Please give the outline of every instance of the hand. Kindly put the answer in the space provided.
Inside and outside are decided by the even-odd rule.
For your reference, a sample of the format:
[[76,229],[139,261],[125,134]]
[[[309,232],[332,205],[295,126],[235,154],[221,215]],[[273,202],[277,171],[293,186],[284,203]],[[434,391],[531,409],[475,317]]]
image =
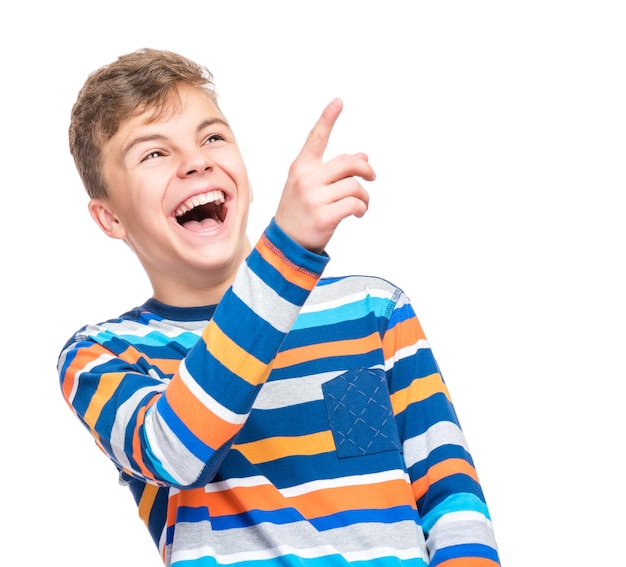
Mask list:
[[362,217],[368,209],[369,197],[358,178],[369,181],[375,180],[375,173],[368,161],[368,157],[362,153],[341,155],[323,163],[323,157],[332,129],[343,107],[341,99],[335,99],[327,106],[311,131],[301,151],[291,166],[275,217],[275,221],[285,233],[302,246],[316,253],[322,253],[340,222],[348,216]]

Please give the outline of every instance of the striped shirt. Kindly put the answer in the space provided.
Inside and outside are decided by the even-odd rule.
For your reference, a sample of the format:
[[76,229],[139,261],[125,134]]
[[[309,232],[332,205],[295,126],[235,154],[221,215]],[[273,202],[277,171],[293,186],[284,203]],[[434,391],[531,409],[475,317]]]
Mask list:
[[493,567],[500,564],[491,522],[475,469],[445,384],[410,302],[402,291],[384,279],[361,276],[321,278],[328,257],[307,252],[292,241],[272,222],[240,269],[233,284],[216,307],[176,308],[151,300],[116,319],[81,328],[63,348],[58,366],[62,392],[70,407],[118,469],[166,565],[178,567],[397,566]]

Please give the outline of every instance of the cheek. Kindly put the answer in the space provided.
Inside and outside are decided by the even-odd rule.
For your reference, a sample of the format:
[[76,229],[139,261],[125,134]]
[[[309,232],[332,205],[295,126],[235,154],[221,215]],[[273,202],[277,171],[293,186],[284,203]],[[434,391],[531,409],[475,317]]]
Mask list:
[[224,171],[242,188],[249,185],[247,169],[240,153],[238,152],[234,152],[229,155],[224,155],[220,164]]
[[158,232],[163,220],[167,220],[168,215],[164,208],[160,193],[153,192],[147,191],[130,193],[124,201],[120,214],[129,232],[138,233],[143,233]]

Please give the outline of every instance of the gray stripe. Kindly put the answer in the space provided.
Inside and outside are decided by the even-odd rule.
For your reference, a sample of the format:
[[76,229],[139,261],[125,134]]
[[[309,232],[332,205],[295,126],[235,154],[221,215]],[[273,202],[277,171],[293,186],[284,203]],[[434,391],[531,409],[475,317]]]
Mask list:
[[233,285],[233,292],[259,316],[279,331],[285,333],[289,331],[300,310],[300,306],[293,304],[282,297],[249,269],[242,269],[239,273]]

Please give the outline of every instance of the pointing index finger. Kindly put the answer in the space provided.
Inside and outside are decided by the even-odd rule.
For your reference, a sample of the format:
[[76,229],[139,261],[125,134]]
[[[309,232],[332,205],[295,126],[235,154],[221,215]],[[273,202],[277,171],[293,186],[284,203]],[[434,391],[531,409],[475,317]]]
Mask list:
[[322,114],[310,132],[306,141],[300,153],[301,158],[316,160],[321,161],[334,125],[343,107],[342,99],[336,98],[327,105]]

